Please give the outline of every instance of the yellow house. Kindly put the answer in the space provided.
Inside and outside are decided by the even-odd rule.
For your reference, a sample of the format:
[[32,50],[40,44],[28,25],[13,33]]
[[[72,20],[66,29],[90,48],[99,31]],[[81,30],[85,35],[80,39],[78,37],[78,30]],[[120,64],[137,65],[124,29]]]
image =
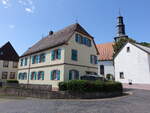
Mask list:
[[69,26],[57,32],[49,32],[49,35],[42,39],[30,48],[21,56],[19,60],[18,79],[20,83],[27,84],[43,84],[52,85],[53,88],[58,88],[58,83],[62,81],[72,80],[76,79],[80,79],[80,76],[87,74],[96,74],[98,70],[97,67],[97,55],[98,53],[93,37],[89,34],[85,30],[82,26],[77,23]]

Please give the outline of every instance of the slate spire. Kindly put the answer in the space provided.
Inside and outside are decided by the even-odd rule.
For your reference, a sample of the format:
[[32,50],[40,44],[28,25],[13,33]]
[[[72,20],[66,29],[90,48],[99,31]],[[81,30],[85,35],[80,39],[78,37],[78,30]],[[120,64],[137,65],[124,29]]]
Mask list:
[[121,16],[120,10],[119,12],[119,16],[117,18],[117,37],[113,38],[116,40],[114,41],[117,41],[121,38],[127,38],[128,36],[126,34],[125,29],[125,25],[123,20],[123,16]]
[[117,36],[124,36],[125,34],[125,26],[123,21],[123,17],[122,16],[118,16],[120,17],[117,17],[118,22],[117,27],[118,31],[117,32]]

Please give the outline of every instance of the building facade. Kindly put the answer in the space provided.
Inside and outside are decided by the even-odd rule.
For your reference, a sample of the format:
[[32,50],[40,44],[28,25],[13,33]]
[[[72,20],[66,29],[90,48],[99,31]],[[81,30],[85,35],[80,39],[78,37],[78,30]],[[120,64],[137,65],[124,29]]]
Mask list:
[[105,78],[112,79],[114,78],[114,70],[113,55],[113,43],[107,43],[103,44],[97,44],[98,52],[99,50],[98,61],[98,73],[99,75],[103,75]]
[[0,48],[0,79],[2,80],[13,79],[17,79],[17,72],[19,57],[18,55],[12,46],[10,42],[8,42]]
[[115,63],[115,77],[116,81],[119,81],[123,83],[144,84],[150,84],[150,48],[148,47],[142,46],[138,44],[131,43],[127,43],[120,51],[115,57],[114,61]]
[[71,80],[80,79],[80,76],[87,74],[93,73],[97,73],[97,55],[98,53],[93,37],[87,33],[83,27],[77,23],[72,25],[71,25],[57,32],[52,33],[54,32],[51,31],[48,36],[42,39],[30,48],[20,57],[19,64],[18,79],[20,83],[27,84],[47,84],[52,85],[53,88],[57,88],[59,82],[64,81]]

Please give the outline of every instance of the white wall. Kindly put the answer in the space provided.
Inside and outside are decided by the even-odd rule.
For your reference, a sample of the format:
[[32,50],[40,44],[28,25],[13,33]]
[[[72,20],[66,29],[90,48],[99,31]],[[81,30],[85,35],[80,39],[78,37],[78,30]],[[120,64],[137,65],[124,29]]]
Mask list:
[[[115,60],[115,77],[116,81],[119,81],[123,83],[129,83],[129,80],[132,80],[132,83],[139,83],[146,84],[150,84],[150,74],[149,67],[148,54],[142,50],[133,45],[129,43],[126,44],[126,45],[120,52],[116,57]],[[120,74],[118,73],[123,72],[124,74],[124,79],[120,79]],[[130,47],[130,52],[127,53],[127,47]]]
[[104,70],[105,78],[107,74],[112,74],[114,77],[114,68],[113,61],[98,61],[98,74],[100,74],[100,65],[104,65]]

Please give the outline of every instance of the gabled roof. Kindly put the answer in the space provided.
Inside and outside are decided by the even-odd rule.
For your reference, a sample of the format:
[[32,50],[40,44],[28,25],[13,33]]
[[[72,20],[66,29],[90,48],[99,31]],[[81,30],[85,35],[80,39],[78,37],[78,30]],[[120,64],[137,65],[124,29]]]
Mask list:
[[19,56],[13,47],[10,42],[8,42],[0,48],[0,60],[4,60],[13,61],[19,61]]
[[139,44],[133,43],[131,43],[140,49],[148,53],[149,55],[150,53],[150,47],[143,46]]
[[143,46],[139,44],[135,43],[128,42],[126,43],[125,43],[123,47],[115,54],[114,58],[116,58],[116,57],[127,44],[129,43],[135,46],[145,52],[149,54],[150,54],[150,47]]
[[78,32],[90,37],[93,39],[93,38],[80,24],[76,23],[77,24],[73,24],[59,31],[54,33],[51,35],[49,35],[39,41],[26,51],[21,57],[29,55],[35,53],[51,48],[59,46],[64,44],[68,42],[68,41],[75,32]]
[[110,43],[98,44],[96,45],[98,49],[99,53],[99,60],[104,61],[109,60],[113,60],[113,52],[114,54],[113,45],[115,43],[111,42]]

